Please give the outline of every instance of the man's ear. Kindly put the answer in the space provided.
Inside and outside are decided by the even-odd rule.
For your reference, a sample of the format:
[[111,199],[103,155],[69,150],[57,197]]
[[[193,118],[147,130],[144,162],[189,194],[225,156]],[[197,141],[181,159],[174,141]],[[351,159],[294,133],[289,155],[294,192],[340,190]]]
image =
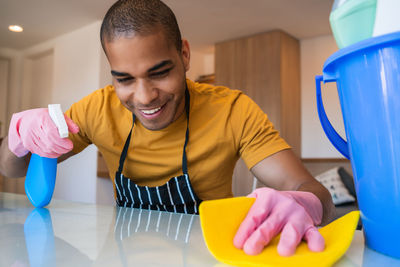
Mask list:
[[189,70],[190,66],[190,48],[189,43],[186,39],[182,39],[182,47],[181,54],[185,70],[186,73]]

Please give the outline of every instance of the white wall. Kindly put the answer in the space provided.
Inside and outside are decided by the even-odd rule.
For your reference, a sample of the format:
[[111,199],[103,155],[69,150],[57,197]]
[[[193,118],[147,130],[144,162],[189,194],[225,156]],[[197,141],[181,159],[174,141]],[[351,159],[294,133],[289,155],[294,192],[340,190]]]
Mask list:
[[[103,87],[100,83],[100,62],[101,48],[99,37],[100,22],[93,24],[66,35],[59,38],[55,51],[55,64],[53,102],[62,104],[65,109],[75,102],[97,89]],[[55,193],[58,198],[69,199],[76,201],[95,203],[96,199],[97,165],[97,148],[92,145],[79,154],[60,164],[57,179],[57,187]]]
[[[24,58],[30,58],[45,51],[52,49],[54,51],[53,88],[51,99],[51,103],[60,103],[65,111],[73,103],[104,85],[100,84],[100,71],[103,67],[101,65],[101,46],[99,40],[99,36],[100,22],[97,22],[70,33],[69,33],[22,51]],[[83,202],[93,203],[96,201],[97,163],[97,150],[94,146],[90,146],[79,154],[58,165],[58,170],[54,198]]]
[[196,80],[201,75],[213,74],[214,72],[214,52],[212,51],[196,50],[191,50],[190,68],[188,72],[187,73],[187,78],[191,79],[192,80]]
[[[96,203],[104,205],[105,204],[111,205],[115,205],[115,202],[113,189],[113,185],[110,179],[98,178],[96,180]],[[110,73],[111,69],[109,65],[106,57],[103,51],[101,51],[100,56],[100,63],[99,82],[102,87],[107,84],[112,84],[112,79]]]
[[21,89],[22,67],[23,59],[22,55],[19,51],[12,49],[4,48],[0,48],[0,57],[9,61],[9,74],[8,79],[7,106],[7,112],[6,125],[2,126],[8,129],[9,122],[13,113],[20,111],[21,107]]
[[25,89],[23,87],[23,100],[27,102],[22,103],[22,106],[28,108],[36,108],[45,107],[52,102],[53,86],[53,76],[54,68],[53,64],[54,60],[54,50],[49,50],[30,58],[26,58],[24,61],[24,77],[23,75]]
[[[327,35],[306,39],[300,40],[301,54],[301,114],[302,158],[332,158],[343,157],[336,150],[326,137],[319,121],[316,104],[316,100],[315,75],[322,75],[323,64],[329,56],[338,50],[337,46],[332,35]],[[322,91],[323,101],[327,115],[331,123],[341,136],[345,138],[345,134],[344,129],[341,110],[335,83],[329,83],[322,86]]]

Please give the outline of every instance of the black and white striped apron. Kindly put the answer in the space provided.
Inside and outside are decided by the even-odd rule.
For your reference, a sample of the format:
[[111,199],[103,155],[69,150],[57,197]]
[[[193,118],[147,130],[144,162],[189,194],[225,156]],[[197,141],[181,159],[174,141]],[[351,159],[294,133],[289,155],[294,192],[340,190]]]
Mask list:
[[198,214],[198,207],[201,201],[195,193],[191,185],[188,173],[187,165],[186,148],[189,138],[189,122],[190,96],[188,91],[186,88],[185,97],[185,107],[187,119],[187,126],[183,150],[182,163],[182,167],[183,175],[171,178],[166,184],[157,187],[141,186],[136,184],[122,174],[123,167],[126,157],[135,121],[135,116],[133,113],[133,125],[126,141],[120,158],[118,171],[116,172],[115,181],[117,195],[116,200],[118,206],[144,209],[166,211],[178,213],[194,214]]

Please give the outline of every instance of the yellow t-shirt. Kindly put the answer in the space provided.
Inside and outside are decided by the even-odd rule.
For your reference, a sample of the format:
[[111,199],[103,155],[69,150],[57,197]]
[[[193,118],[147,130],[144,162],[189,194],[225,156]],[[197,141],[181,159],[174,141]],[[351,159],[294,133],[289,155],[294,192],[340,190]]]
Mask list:
[[[252,167],[257,163],[270,155],[290,147],[280,136],[264,112],[248,97],[239,90],[234,90],[224,87],[197,83],[187,80],[188,89],[190,94],[189,133],[189,141],[186,149],[187,155],[189,177],[194,190],[200,199],[207,200],[228,197],[232,197],[232,177],[235,164],[239,157],[243,158],[248,168]],[[73,152],[78,153],[91,143],[96,145],[106,161],[111,179],[114,180],[122,150],[132,125],[132,113],[123,106],[117,96],[113,86],[108,86],[94,92],[73,105],[66,113],[80,128],[80,133],[69,135],[74,144]],[[136,120],[126,160],[124,166],[123,174],[138,185],[157,186],[164,184],[172,177],[182,175],[182,157],[186,128],[186,115],[184,111],[177,120],[164,129],[157,131],[152,131],[145,128]]]

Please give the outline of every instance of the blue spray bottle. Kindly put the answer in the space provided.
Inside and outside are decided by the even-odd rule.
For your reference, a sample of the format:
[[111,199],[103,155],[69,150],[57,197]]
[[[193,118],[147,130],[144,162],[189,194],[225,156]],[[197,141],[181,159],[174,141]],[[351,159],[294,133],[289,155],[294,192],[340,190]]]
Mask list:
[[[39,208],[48,205],[51,200],[54,190],[57,168],[57,158],[50,158],[42,157],[36,154],[32,154],[28,168],[25,183],[25,192],[30,201],[34,206]],[[60,104],[50,104],[48,107],[49,114],[51,118],[56,125],[61,138],[68,138],[68,128]]]

